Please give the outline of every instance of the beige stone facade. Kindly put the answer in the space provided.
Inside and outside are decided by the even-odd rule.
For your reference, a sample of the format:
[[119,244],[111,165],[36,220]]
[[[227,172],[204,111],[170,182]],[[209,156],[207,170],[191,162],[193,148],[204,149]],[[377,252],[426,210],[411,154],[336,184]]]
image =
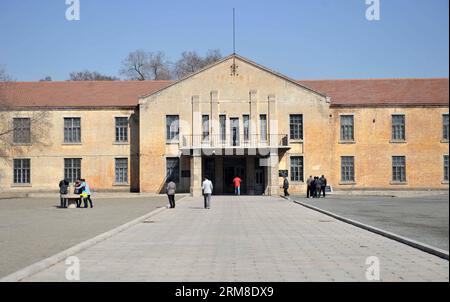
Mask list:
[[[201,179],[206,175],[213,179],[216,195],[233,193],[232,178],[238,174],[243,180],[243,194],[261,194],[276,195],[280,193],[283,173],[287,172],[291,193],[306,191],[306,177],[325,175],[333,189],[448,189],[448,180],[444,179],[444,156],[448,156],[448,140],[444,139],[444,115],[448,115],[448,103],[439,105],[333,104],[333,97],[294,81],[239,56],[231,56],[187,78],[140,97],[138,106],[125,108],[54,109],[50,111],[52,125],[48,133],[48,146],[32,147],[20,156],[31,160],[31,181],[27,184],[14,184],[12,160],[0,162],[0,191],[52,191],[64,175],[64,158],[81,158],[81,176],[89,180],[94,190],[128,190],[145,192],[162,193],[168,176],[178,182],[178,191],[201,195]],[[81,121],[81,142],[74,144],[64,143],[64,117],[79,117]],[[129,117],[128,141],[119,143],[115,141],[115,117]],[[401,140],[392,140],[392,127],[393,115],[403,115],[405,137]],[[341,141],[341,116],[351,116],[353,121],[353,139]],[[393,181],[393,159],[396,155],[405,159],[403,181]],[[127,183],[117,183],[116,159],[127,159]],[[353,161],[353,178],[343,180],[342,157],[351,157]],[[297,139],[292,138],[293,127],[302,133]],[[301,117],[301,127],[291,121],[293,117]],[[28,111],[21,111],[20,115],[26,115]]]

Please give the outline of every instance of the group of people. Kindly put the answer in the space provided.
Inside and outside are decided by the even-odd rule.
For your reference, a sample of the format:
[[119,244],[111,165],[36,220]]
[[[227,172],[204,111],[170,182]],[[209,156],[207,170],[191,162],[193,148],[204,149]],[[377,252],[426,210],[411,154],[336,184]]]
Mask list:
[[308,178],[307,183],[307,198],[320,198],[322,194],[324,199],[326,195],[327,180],[323,174],[321,177],[315,176],[316,177],[311,176]]
[[[73,194],[81,196],[76,200],[77,208],[80,208],[83,201],[84,205],[84,208],[88,208],[88,201],[91,209],[93,207],[93,203],[91,197],[91,192],[90,187],[88,183],[85,179],[80,178],[75,181]],[[60,181],[59,185],[60,193],[60,202],[61,200],[60,208],[67,208],[68,199],[67,198],[67,194],[69,194],[69,190],[70,182],[66,179]]]

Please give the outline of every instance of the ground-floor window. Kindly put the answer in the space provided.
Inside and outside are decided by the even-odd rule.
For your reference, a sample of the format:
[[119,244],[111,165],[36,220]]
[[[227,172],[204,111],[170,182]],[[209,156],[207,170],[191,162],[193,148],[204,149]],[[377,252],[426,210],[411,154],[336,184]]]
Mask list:
[[174,182],[178,182],[179,178],[180,164],[180,159],[178,158],[166,158],[166,178],[167,180],[170,179],[174,181]]
[[304,180],[304,175],[303,166],[304,168],[303,161],[303,157],[301,156],[294,156],[290,158],[291,180],[291,181],[298,182],[303,182]]
[[116,158],[115,161],[115,183],[118,184],[127,184],[128,182],[128,159],[126,158]]
[[29,184],[31,183],[30,170],[30,159],[14,159],[14,184]]
[[69,182],[74,183],[76,180],[81,178],[81,159],[79,158],[68,158],[64,159],[64,178],[69,181]]
[[392,169],[393,173],[392,177],[392,181],[395,182],[401,183],[402,182],[406,182],[406,157],[404,156],[393,156],[392,161]]
[[444,155],[444,181],[449,181],[449,155]]
[[342,156],[341,159],[341,181],[344,182],[354,182],[355,180],[355,176],[354,157],[352,156]]

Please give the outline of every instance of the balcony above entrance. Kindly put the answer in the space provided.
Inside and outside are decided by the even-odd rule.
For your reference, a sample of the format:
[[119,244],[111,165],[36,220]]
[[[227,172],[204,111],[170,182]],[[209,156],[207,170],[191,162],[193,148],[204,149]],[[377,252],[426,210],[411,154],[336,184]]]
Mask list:
[[182,140],[180,142],[180,149],[184,150],[211,149],[239,149],[243,150],[248,149],[282,149],[287,150],[291,148],[287,134],[269,134],[265,136],[259,135],[236,135],[232,136],[214,135],[186,135],[182,136]]

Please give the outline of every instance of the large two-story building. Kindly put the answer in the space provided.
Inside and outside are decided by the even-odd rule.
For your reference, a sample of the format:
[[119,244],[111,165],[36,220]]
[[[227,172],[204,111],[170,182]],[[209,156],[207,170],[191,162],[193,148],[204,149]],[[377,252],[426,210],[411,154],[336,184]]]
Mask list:
[[[333,189],[448,189],[449,79],[377,79],[296,81],[237,55],[232,55],[180,81],[144,81],[7,83],[0,94],[9,106],[2,114],[14,131],[9,134],[14,145],[0,161],[0,192],[56,190],[59,180],[66,178],[73,181],[78,177],[86,178],[96,190],[124,190],[161,193],[168,178],[175,180],[180,191],[201,195],[201,179],[206,175],[214,182],[216,195],[232,193],[232,178],[237,175],[243,179],[243,193],[277,195],[284,175],[290,179],[292,193],[306,191],[305,181],[310,176],[325,175]],[[46,112],[47,128],[34,127],[36,112]],[[41,130],[39,144],[32,141],[34,128]]]

